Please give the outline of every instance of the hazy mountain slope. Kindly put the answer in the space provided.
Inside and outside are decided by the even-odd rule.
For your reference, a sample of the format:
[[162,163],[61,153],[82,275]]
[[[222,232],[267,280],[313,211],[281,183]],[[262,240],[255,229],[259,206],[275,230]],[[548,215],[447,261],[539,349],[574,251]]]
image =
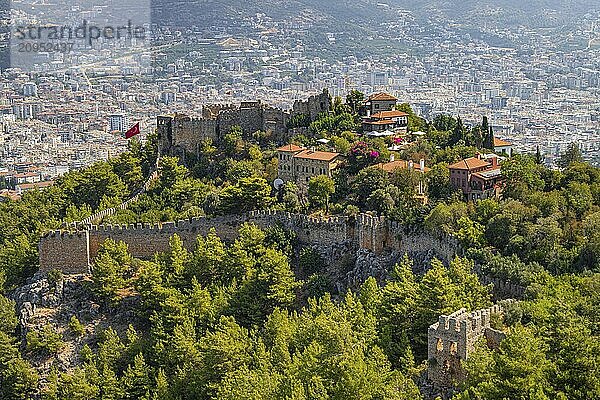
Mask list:
[[329,0],[249,0],[241,2],[234,0],[197,0],[193,1],[177,0],[154,0],[152,3],[156,22],[174,24],[192,23],[198,26],[229,21],[262,13],[277,19],[296,15],[303,10],[309,9],[317,12],[326,18],[333,18],[339,22],[352,21],[370,22],[375,20],[390,19],[395,16],[376,5],[385,4],[410,10],[421,16],[426,16],[433,13],[454,19],[473,16],[494,9],[499,18],[511,17],[516,22],[523,24],[538,24],[542,15],[554,14],[555,19],[559,21],[571,19],[599,6],[597,0],[573,0],[569,1],[553,0],[530,0],[526,1],[510,0],[466,0],[458,2],[454,0]]

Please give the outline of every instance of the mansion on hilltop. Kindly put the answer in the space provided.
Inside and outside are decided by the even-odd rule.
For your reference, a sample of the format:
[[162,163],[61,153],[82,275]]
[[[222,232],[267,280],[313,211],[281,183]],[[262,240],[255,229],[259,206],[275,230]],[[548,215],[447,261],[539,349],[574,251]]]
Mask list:
[[449,166],[451,185],[456,189],[461,189],[466,201],[473,201],[499,197],[503,186],[503,178],[500,165],[500,157],[494,154],[486,155],[477,154],[475,157],[467,158]]
[[381,132],[388,131],[398,133],[406,134],[408,125],[408,114],[397,110],[396,107],[398,99],[395,97],[385,93],[378,93],[370,96],[365,102],[361,111],[362,116],[363,114],[362,127],[364,132]]
[[317,151],[313,149],[308,149],[292,144],[277,148],[279,165],[278,170],[278,177],[285,182],[293,182],[297,184],[300,189],[307,189],[310,178],[322,175],[332,178],[332,173],[338,166],[340,162],[340,154],[333,152]]

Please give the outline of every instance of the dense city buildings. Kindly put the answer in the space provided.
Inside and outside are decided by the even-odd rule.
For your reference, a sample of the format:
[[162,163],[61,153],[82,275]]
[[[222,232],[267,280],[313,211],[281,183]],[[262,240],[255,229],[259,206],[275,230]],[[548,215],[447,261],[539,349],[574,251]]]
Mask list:
[[[117,63],[97,62],[82,68],[67,68],[60,74],[45,72],[42,64],[2,69],[0,79],[1,156],[3,166],[10,169],[18,162],[34,162],[46,171],[44,179],[116,154],[127,147],[121,133],[140,121],[142,138],[158,129],[156,115],[185,115],[205,133],[245,124],[250,115],[261,113],[260,123],[245,129],[286,132],[289,115],[307,114],[311,120],[329,109],[330,98],[343,97],[355,90],[371,95],[361,105],[363,131],[381,133],[407,130],[407,115],[394,109],[398,103],[408,103],[418,115],[430,120],[443,113],[460,116],[466,125],[478,124],[483,115],[488,116],[496,137],[495,153],[535,152],[538,147],[550,167],[573,141],[581,148],[585,159],[594,163],[600,162],[600,68],[599,11],[593,9],[581,14],[564,15],[569,31],[542,29],[557,23],[540,10],[539,24],[479,23],[491,10],[485,9],[479,17],[446,10],[432,13],[382,3],[364,13],[364,25],[388,43],[392,51],[375,51],[376,38],[350,33],[334,20],[308,7],[298,14],[243,13],[236,17],[236,26],[222,25],[228,10],[193,17],[200,11],[173,4],[174,9],[186,8],[189,18],[173,20],[171,15],[157,14],[162,20],[153,33],[158,52],[139,45],[132,57],[119,58]],[[86,6],[69,6],[67,15],[74,19],[78,12],[86,12]],[[317,42],[322,29],[327,43]],[[479,31],[479,37],[468,30],[474,25]],[[53,67],[59,66],[66,61],[54,60]],[[31,10],[33,20],[37,9]]]
[[597,0],[413,0],[409,1],[285,0],[270,1],[109,0],[0,1],[0,398],[45,400],[154,399],[297,399],[392,400],[600,399],[600,72],[600,5]]

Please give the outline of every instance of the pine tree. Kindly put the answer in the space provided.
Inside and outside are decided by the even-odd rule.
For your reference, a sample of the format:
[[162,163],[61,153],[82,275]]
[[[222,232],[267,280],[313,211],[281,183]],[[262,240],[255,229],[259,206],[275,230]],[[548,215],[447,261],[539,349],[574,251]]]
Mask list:
[[489,125],[489,121],[487,116],[483,116],[482,127],[481,125],[482,131],[486,133],[489,132],[490,127]]
[[189,253],[185,248],[182,240],[179,235],[175,234],[170,238],[169,242],[170,250],[168,254],[167,265],[167,280],[173,283],[181,283],[184,270],[189,258]]
[[211,229],[206,237],[198,236],[195,248],[191,256],[191,260],[188,264],[188,271],[187,275],[197,278],[199,282],[206,286],[213,283],[225,283],[221,271],[222,267],[222,263],[226,253],[224,244],[216,234],[215,230]]
[[30,399],[36,389],[39,377],[36,372],[29,363],[21,358],[16,358],[11,360],[4,366],[2,371],[0,374],[0,398],[5,399],[10,399],[21,400]]
[[142,399],[149,399],[150,384],[149,369],[145,362],[143,355],[141,353],[135,356],[133,366],[129,365],[122,378],[122,384],[126,393],[125,399],[137,400]]
[[389,280],[383,291],[383,297],[379,322],[379,328],[382,346],[393,366],[405,371],[414,365],[414,359],[409,338],[407,333],[410,329],[416,315],[415,311],[418,300],[418,286],[412,268],[412,262],[406,253],[402,262],[394,267]]
[[456,125],[453,130],[450,137],[449,144],[451,146],[453,146],[465,141],[465,128],[463,124],[462,119],[458,117]]
[[126,279],[132,262],[132,258],[128,251],[127,245],[122,242],[116,242],[108,238],[101,247],[95,260],[92,275],[93,282],[92,289],[101,299],[108,301],[116,301],[118,298],[118,291],[126,286],[127,281]]
[[583,160],[583,156],[581,151],[579,147],[576,143],[571,143],[567,149],[560,157],[557,163],[560,168],[566,168],[575,163],[582,162]]
[[14,302],[10,300],[4,296],[0,294],[0,332],[3,332],[7,334],[13,334],[15,331],[18,324],[18,320],[14,312],[15,308]]
[[119,400],[124,396],[124,392],[118,379],[114,371],[111,369],[105,366],[101,374],[99,385],[100,389],[100,395],[103,400]]
[[171,400],[172,398],[169,389],[169,383],[166,375],[163,369],[161,367],[157,373],[155,381],[155,386],[156,388],[152,396],[152,400]]
[[361,287],[360,289],[359,298],[365,310],[373,315],[377,314],[381,305],[382,297],[382,291],[374,277],[369,277]]

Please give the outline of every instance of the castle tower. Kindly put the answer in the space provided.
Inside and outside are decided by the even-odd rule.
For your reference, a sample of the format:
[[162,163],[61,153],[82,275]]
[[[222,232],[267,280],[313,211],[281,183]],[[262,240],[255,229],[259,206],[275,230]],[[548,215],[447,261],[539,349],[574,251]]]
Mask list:
[[490,315],[504,312],[503,305],[514,300],[507,300],[488,309],[480,310],[469,313],[466,309],[462,309],[448,316],[443,315],[439,317],[439,321],[429,327],[428,334],[428,379],[438,388],[449,388],[454,386],[465,378],[465,372],[461,364],[475,349],[477,342],[484,337],[490,346],[497,345],[504,337],[504,333],[492,328],[490,324]]

